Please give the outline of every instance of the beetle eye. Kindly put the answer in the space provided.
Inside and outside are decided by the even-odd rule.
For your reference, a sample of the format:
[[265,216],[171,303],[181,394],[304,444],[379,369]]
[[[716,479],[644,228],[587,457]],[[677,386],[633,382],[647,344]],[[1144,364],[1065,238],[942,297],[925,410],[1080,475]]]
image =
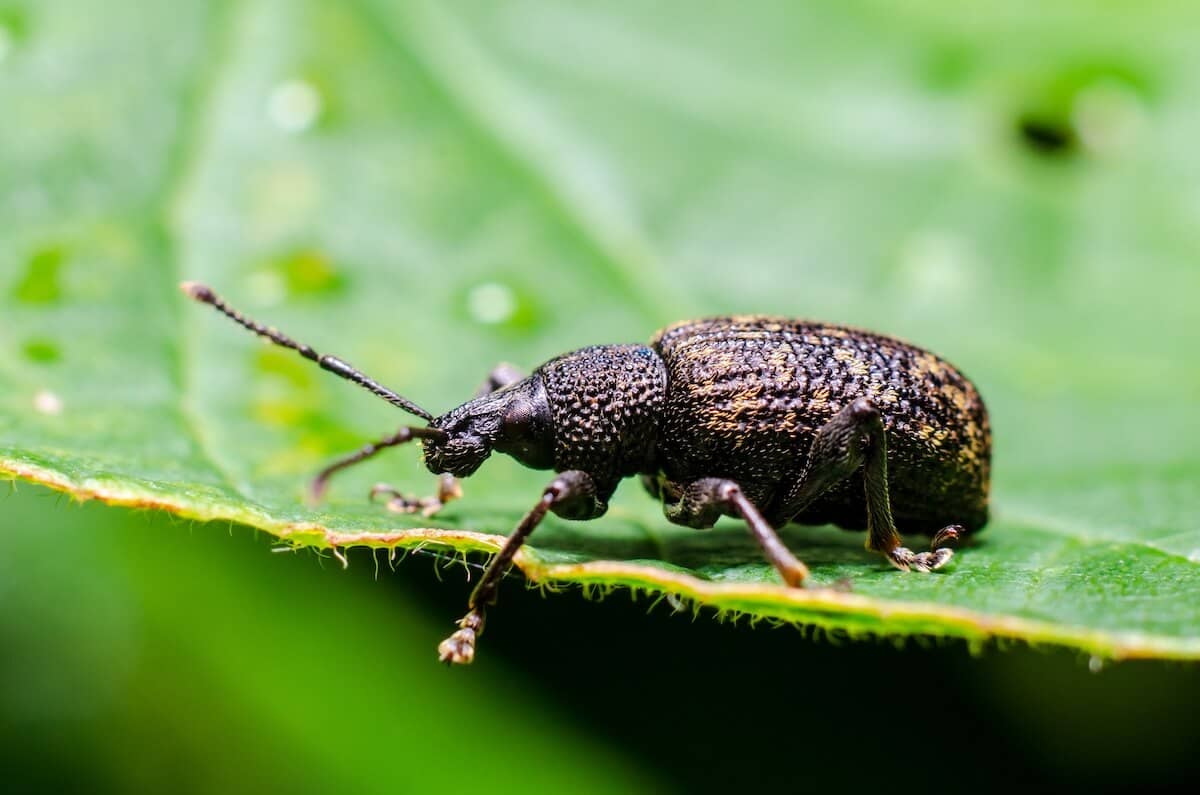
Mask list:
[[529,402],[523,399],[514,399],[507,408],[503,420],[503,431],[506,437],[513,438],[526,435],[530,424],[532,413],[532,407]]

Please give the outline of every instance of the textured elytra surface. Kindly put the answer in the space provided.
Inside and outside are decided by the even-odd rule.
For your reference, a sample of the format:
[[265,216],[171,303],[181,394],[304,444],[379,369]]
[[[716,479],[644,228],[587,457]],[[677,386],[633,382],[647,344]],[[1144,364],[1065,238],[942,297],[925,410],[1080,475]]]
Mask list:
[[[1097,31],[1073,5],[1036,30],[1009,16],[980,27],[969,12],[934,4],[912,8],[903,26],[870,8],[736,9],[696,18],[685,5],[608,4],[585,11],[541,3],[248,3],[96,4],[119,38],[97,40],[77,2],[40,2],[0,63],[0,100],[21,123],[0,128],[0,346],[0,460],[5,471],[91,496],[240,521],[316,546],[370,531],[377,545],[439,540],[460,549],[486,549],[526,511],[547,478],[494,456],[437,523],[415,523],[382,513],[363,498],[376,480],[429,491],[415,451],[400,451],[338,481],[324,506],[304,504],[305,481],[328,459],[409,420],[284,352],[270,350],[176,294],[180,278],[205,280],[252,314],[348,360],[436,412],[460,404],[497,360],[531,367],[566,350],[601,342],[638,341],[677,319],[740,311],[816,317],[897,334],[962,365],[988,400],[995,442],[993,518],[985,532],[936,576],[900,575],[861,548],[862,537],[825,527],[784,531],[819,585],[848,584],[852,591],[785,592],[737,522],[703,533],[670,526],[635,483],[624,484],[605,519],[587,525],[550,521],[521,562],[530,576],[681,592],[704,603],[843,630],[1046,639],[1110,654],[1200,655],[1200,536],[1198,372],[1190,342],[1200,278],[1193,180],[1200,70],[1186,20],[1138,11]],[[1089,134],[1053,156],[1029,149],[1013,126],[1028,106],[1044,107]]]
[[[779,318],[747,317],[682,322],[655,336],[654,345],[666,362],[671,395],[664,409],[659,453],[664,471],[672,480],[686,482],[702,477],[728,477],[738,482],[764,510],[774,510],[801,478],[815,434],[843,408],[859,398],[868,399],[882,414],[886,436],[892,509],[901,531],[934,532],[947,524],[962,524],[973,531],[986,522],[991,446],[986,410],[976,388],[949,363],[904,341],[855,329]],[[858,530],[867,527],[861,474],[840,482],[795,520],[810,524],[832,522]]]

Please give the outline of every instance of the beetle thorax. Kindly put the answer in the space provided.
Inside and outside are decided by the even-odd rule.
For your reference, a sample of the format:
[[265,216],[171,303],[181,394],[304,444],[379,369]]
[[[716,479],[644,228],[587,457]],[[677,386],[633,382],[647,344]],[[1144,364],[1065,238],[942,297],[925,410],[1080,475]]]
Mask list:
[[579,469],[606,480],[645,471],[654,456],[659,416],[666,394],[666,371],[661,359],[654,351],[644,345],[606,345],[586,348],[563,355],[544,364],[537,372],[545,386],[555,434],[554,465],[556,470]]

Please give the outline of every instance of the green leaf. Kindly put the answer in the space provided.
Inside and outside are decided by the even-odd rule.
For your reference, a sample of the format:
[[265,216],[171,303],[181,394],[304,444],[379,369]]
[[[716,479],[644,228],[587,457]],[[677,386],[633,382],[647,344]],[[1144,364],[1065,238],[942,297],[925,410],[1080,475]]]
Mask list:
[[[992,410],[996,451],[993,523],[943,573],[902,576],[862,549],[862,537],[831,528],[788,528],[784,538],[813,569],[814,589],[784,589],[736,521],[703,533],[671,526],[635,483],[624,486],[607,518],[588,524],[549,521],[517,561],[531,581],[676,595],[702,606],[854,634],[1002,637],[1071,645],[1098,655],[1200,658],[1200,420],[1193,303],[1200,290],[1194,143],[1200,133],[1200,56],[1187,35],[1192,18],[1166,3],[1091,19],[1087,4],[1065,4],[1050,20],[919,2],[900,20],[873,4],[714,10],[630,3],[572,9],[545,2],[194,3],[46,2],[1,18],[0,103],[17,122],[0,127],[0,470],[81,496],[249,524],[301,545],[492,549],[535,499],[546,477],[493,459],[437,521],[408,522],[365,502],[368,485],[382,479],[418,493],[433,486],[410,448],[345,474],[321,507],[304,504],[305,481],[324,461],[404,422],[392,409],[283,351],[269,348],[177,294],[181,278],[207,281],[242,309],[352,363],[437,412],[463,401],[497,360],[528,366],[585,343],[643,340],[665,322],[711,313],[768,312],[846,322],[897,334],[945,354],[976,380]],[[104,14],[103,34],[85,20]]]

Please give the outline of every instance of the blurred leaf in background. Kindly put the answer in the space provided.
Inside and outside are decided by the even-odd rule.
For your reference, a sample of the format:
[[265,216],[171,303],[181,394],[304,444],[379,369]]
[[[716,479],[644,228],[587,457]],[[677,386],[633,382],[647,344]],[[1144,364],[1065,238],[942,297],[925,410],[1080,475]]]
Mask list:
[[[733,605],[844,630],[1028,635],[1108,654],[1196,655],[1200,636],[1199,376],[1192,342],[1200,256],[1200,70],[1196,12],[1173,3],[1016,5],[777,3],[697,9],[691,4],[484,2],[0,2],[0,457],[6,470],[121,500],[237,519],[280,532],[313,519],[337,530],[395,528],[397,520],[364,503],[366,487],[384,479],[416,491],[429,482],[413,455],[395,454],[346,477],[320,512],[301,503],[304,480],[325,460],[393,427],[396,412],[184,304],[173,287],[182,277],[206,279],[253,313],[351,361],[436,411],[463,401],[497,360],[529,365],[593,342],[641,340],[666,322],[708,313],[767,312],[847,322],[901,335],[945,354],[978,382],[991,407],[996,438],[995,522],[942,577],[900,577],[860,551],[861,538],[820,527],[788,535],[823,583],[849,576],[871,609],[740,601]],[[179,532],[94,510],[76,515],[2,502],[5,535],[80,562],[36,577],[38,556],[12,554],[5,564],[6,649],[21,666],[46,670],[45,694],[9,711],[23,737],[45,701],[41,758],[60,770],[63,692],[109,690],[129,733],[157,739],[176,718],[149,711],[182,698],[215,737],[240,719],[238,749],[267,736],[288,737],[215,771],[267,763],[305,738],[409,731],[373,714],[357,686],[348,713],[305,711],[323,686],[307,668],[294,701],[255,669],[290,676],[273,651],[249,654],[247,636],[310,655],[296,638],[312,622],[331,631],[330,598],[356,644],[342,662],[362,666],[380,624],[406,620],[391,598],[329,597],[338,575],[295,574],[296,610],[281,607],[274,637],[263,620],[190,650],[219,695],[204,700],[160,673],[186,640],[172,616],[217,633],[227,613],[206,614],[214,568],[234,573],[224,591],[251,599],[273,561],[252,552],[178,552]],[[666,525],[654,503],[629,484],[601,523],[554,523],[536,536],[534,564],[615,558],[752,586],[772,576],[735,522],[704,536]],[[488,638],[503,665],[536,668],[544,685],[585,632],[547,606],[507,594]],[[1078,690],[1034,687],[1050,664],[1022,655],[991,684],[962,672],[950,687],[1013,696],[991,712],[1011,733],[1042,725],[1033,714],[1086,715]],[[497,459],[470,483],[444,524],[503,534],[545,479]],[[1135,689],[1158,693],[1144,702],[1167,711],[1173,693],[1196,702],[1190,674],[1142,669],[1095,701],[1119,707]],[[98,719],[74,735],[118,789],[138,785]],[[629,725],[610,736],[643,738],[639,763],[580,738],[581,763],[641,777],[657,746]],[[628,683],[573,660],[578,684],[638,724]],[[428,646],[417,618],[374,663],[413,677]],[[696,678],[667,699],[681,710],[719,669],[737,662],[677,639]],[[1072,729],[1111,753],[1073,756],[1073,772],[1122,770],[1134,743]],[[136,645],[122,641],[138,624],[109,603],[125,590],[157,629]],[[1120,728],[1171,726],[1174,739],[1195,738],[1185,718],[1139,714]],[[462,730],[457,711],[420,708],[432,738]],[[738,642],[751,655],[773,641],[710,627],[697,643]],[[913,682],[925,659],[842,650],[840,659],[873,654]],[[777,647],[802,675],[815,647],[795,636]],[[335,761],[295,773],[297,784],[351,775]],[[833,663],[817,671],[853,694],[868,687]],[[970,610],[971,621],[903,607],[913,601]],[[174,751],[191,772],[217,740]],[[1165,740],[1143,756],[1178,765],[1186,757]],[[71,608],[71,575],[99,563],[75,584],[95,617]],[[119,696],[142,676],[167,699]],[[405,766],[442,770],[400,739]],[[456,584],[435,613],[456,616],[464,589]],[[75,646],[86,670],[53,671]],[[639,651],[616,641],[608,666]],[[751,703],[744,686],[728,691],[730,703]],[[626,609],[624,634],[646,620]],[[124,553],[120,533],[144,534]]]

